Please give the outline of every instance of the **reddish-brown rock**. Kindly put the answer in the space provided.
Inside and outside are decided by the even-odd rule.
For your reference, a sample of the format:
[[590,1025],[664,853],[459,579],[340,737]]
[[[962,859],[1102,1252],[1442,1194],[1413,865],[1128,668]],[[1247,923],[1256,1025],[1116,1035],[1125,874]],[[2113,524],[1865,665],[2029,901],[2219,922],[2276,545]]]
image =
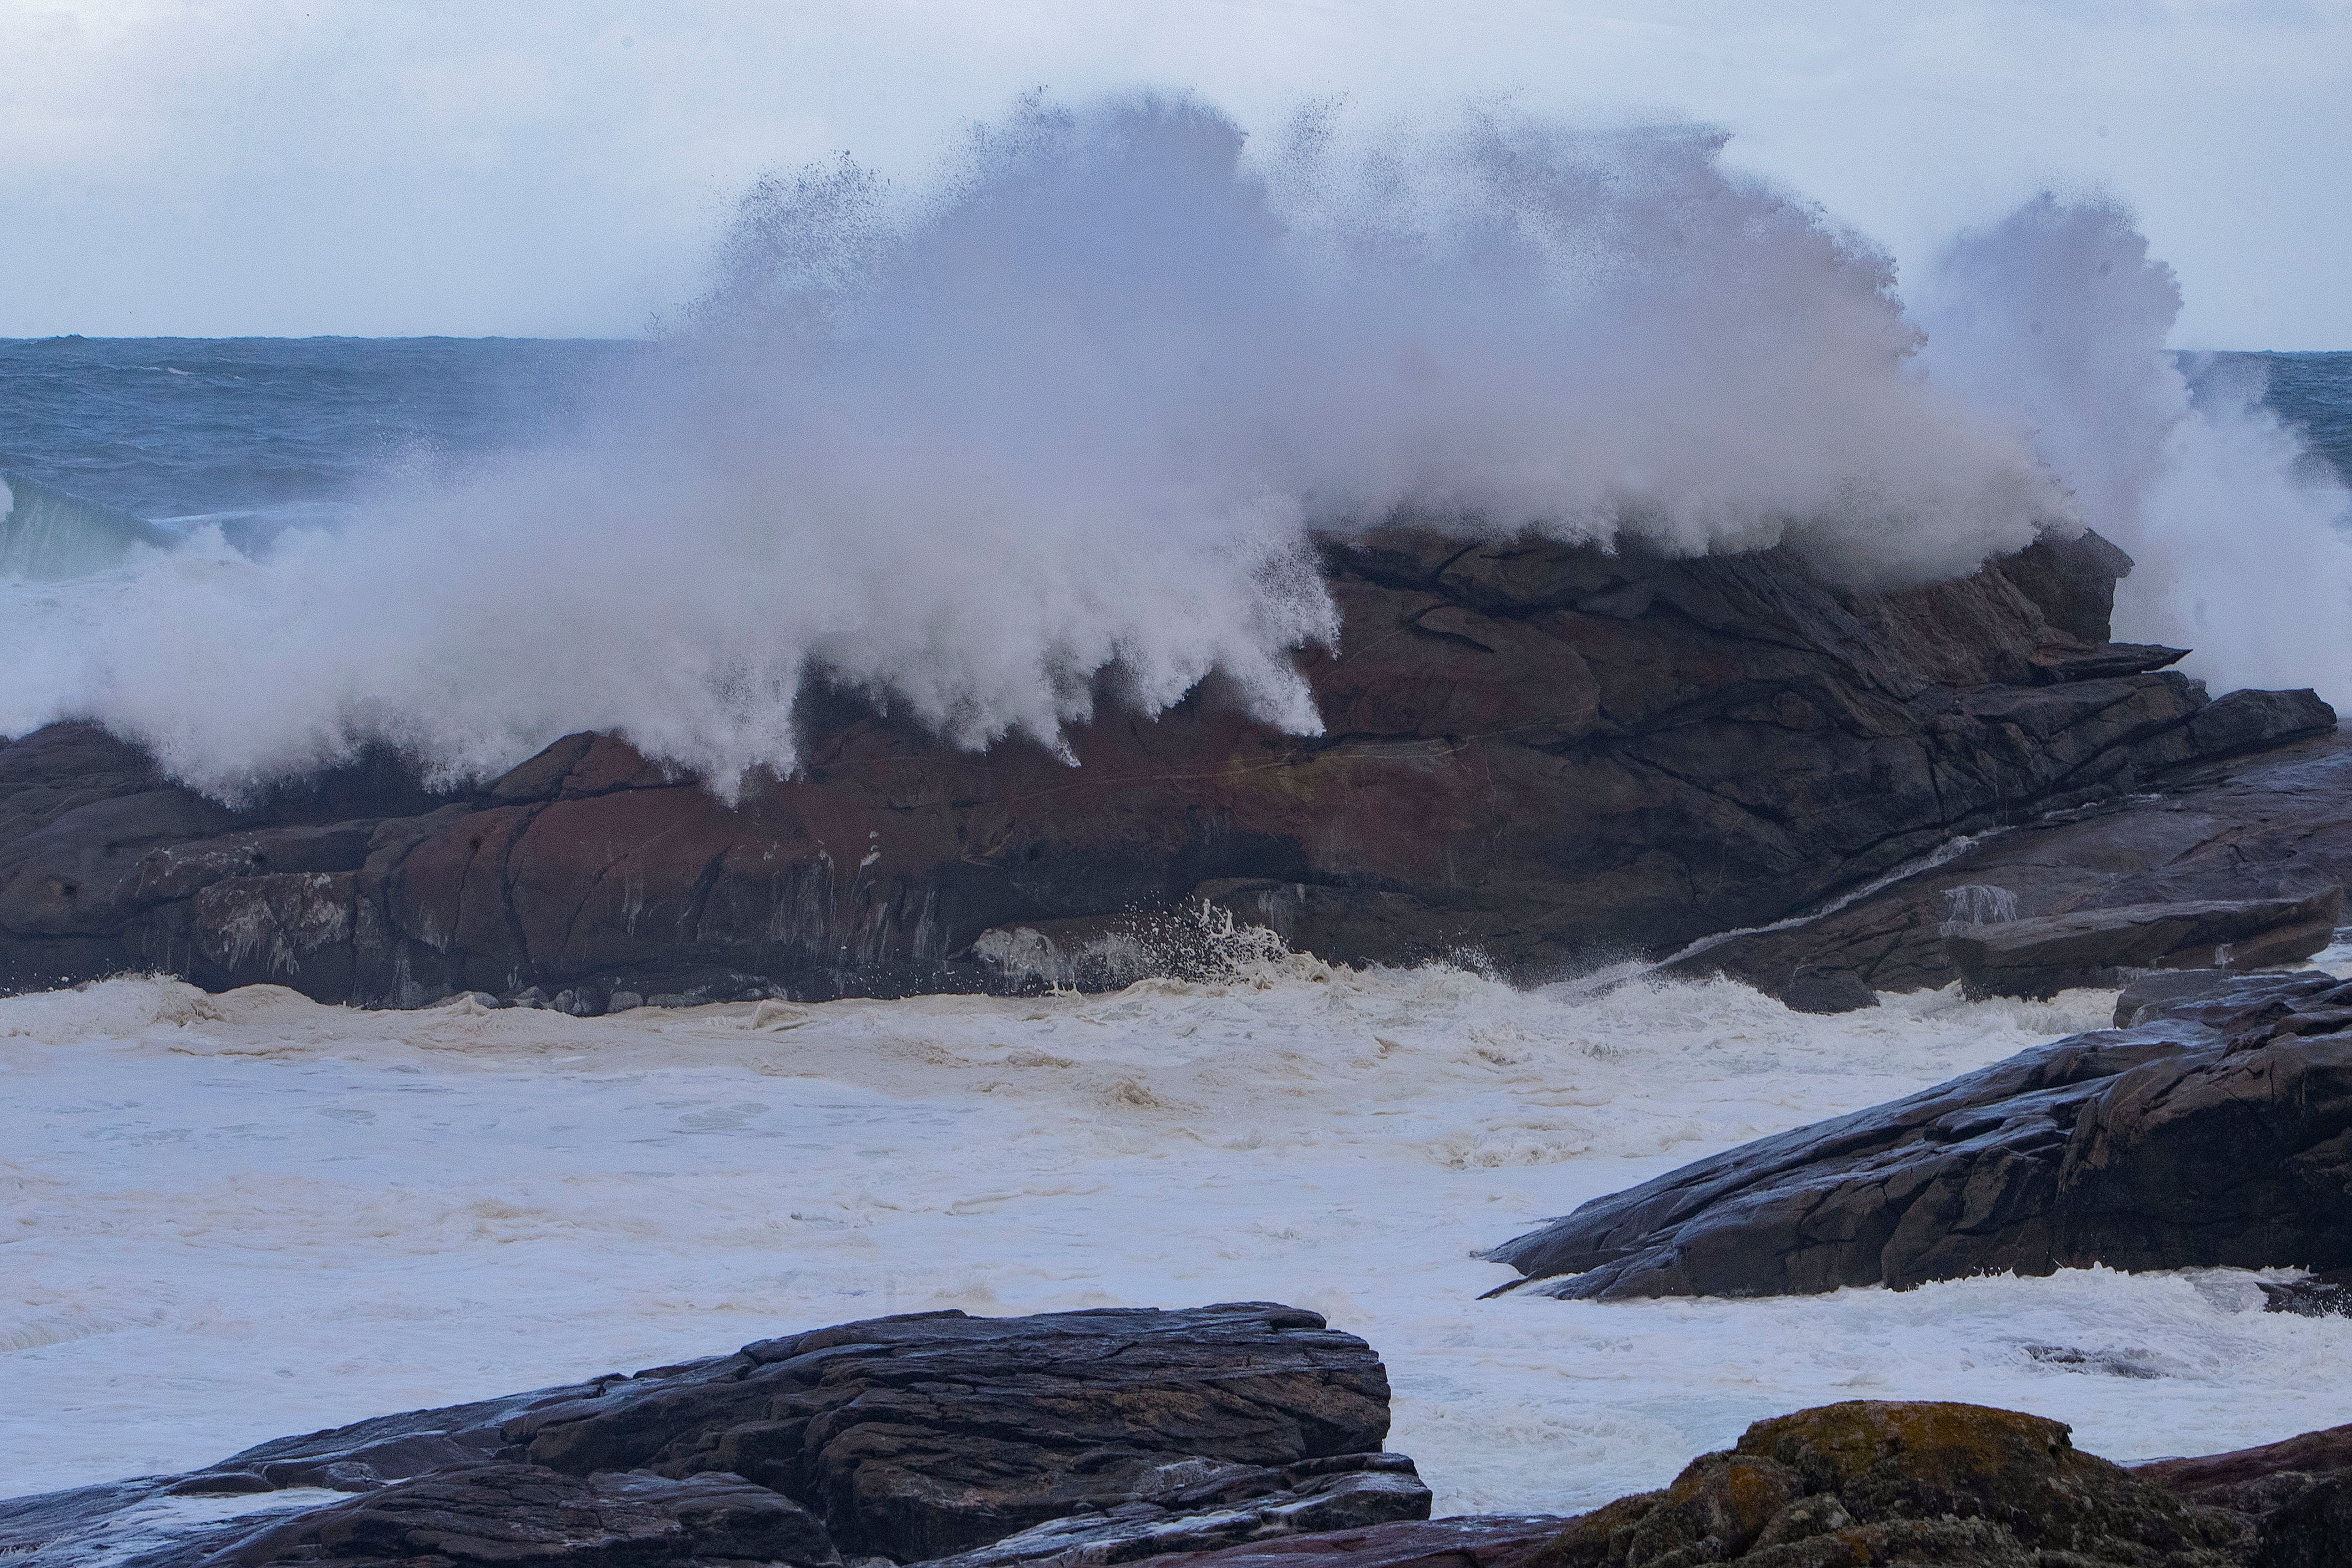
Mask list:
[[[412,1006],[469,989],[597,1011],[614,996],[701,998],[1021,988],[1057,967],[1110,985],[1155,962],[1189,962],[1184,910],[1208,904],[1333,959],[1397,962],[1467,952],[1528,978],[1788,916],[1968,831],[2146,790],[2195,761],[2273,746],[2334,723],[2309,694],[2215,703],[2146,650],[2105,651],[2105,606],[2123,559],[2094,536],[1997,561],[1960,582],[1864,596],[1821,580],[1783,551],[1675,561],[1532,541],[1481,544],[1394,529],[1330,551],[1332,592],[1345,615],[1339,647],[1301,656],[1328,726],[1321,737],[1286,736],[1240,716],[1213,683],[1156,720],[1113,709],[1069,737],[1076,767],[1026,742],[964,754],[818,688],[809,692],[802,772],[752,780],[731,805],[608,737],[571,736],[480,790],[444,803],[367,768],[236,813],[166,785],[129,748],[67,726],[0,747],[0,983],[25,988],[155,966],[215,987],[274,979],[327,999]],[[1120,964],[1058,952],[1120,922]],[[1851,1000],[1844,981],[1807,990]]]

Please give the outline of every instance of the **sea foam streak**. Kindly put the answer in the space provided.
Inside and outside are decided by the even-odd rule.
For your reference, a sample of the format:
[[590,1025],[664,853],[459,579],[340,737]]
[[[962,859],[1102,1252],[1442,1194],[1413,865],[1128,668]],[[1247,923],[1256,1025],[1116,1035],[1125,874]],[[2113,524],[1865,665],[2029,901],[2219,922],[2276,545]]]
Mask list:
[[1333,630],[1305,531],[1415,515],[1487,533],[1525,528],[1605,541],[1629,530],[1687,552],[1792,540],[1855,581],[1915,580],[1962,571],[2068,515],[2063,492],[2011,420],[1989,418],[1917,374],[1887,258],[1803,204],[1721,167],[1717,135],[1684,131],[1597,133],[1486,114],[1440,134],[1351,137],[1315,116],[1258,150],[1222,116],[1185,99],[1137,99],[1074,113],[1037,106],[978,132],[929,188],[897,193],[848,164],[770,183],[752,195],[715,284],[577,449],[514,455],[434,493],[387,497],[345,532],[287,539],[258,563],[211,547],[16,607],[0,629],[0,731],[87,715],[153,746],[180,776],[227,795],[388,738],[446,778],[495,773],[565,731],[609,728],[731,790],[748,768],[793,765],[794,697],[814,675],[867,693],[968,746],[1018,732],[1050,743],[1105,695],[1155,712],[1218,670],[1259,716],[1305,733],[1318,722],[1289,653]]
[[2221,1270],[2129,1277],[2097,1270],[1780,1300],[1594,1303],[1477,1295],[1513,1275],[1471,1255],[1579,1202],[1742,1140],[1906,1092],[2056,1035],[2105,1023],[2113,993],[2069,992],[2051,1005],[1916,995],[1837,1018],[1808,1018],[1731,983],[1532,994],[1454,969],[1353,973],[1294,959],[1248,966],[1225,984],[1150,982],[1112,996],[715,1007],[577,1020],[547,1011],[358,1013],[260,987],[213,998],[152,978],[0,1000],[8,1263],[0,1288],[0,1493],[209,1463],[250,1442],[382,1413],[661,1364],[832,1321],[951,1306],[984,1312],[1275,1298],[1321,1311],[1382,1353],[1398,1393],[1392,1446],[1417,1458],[1444,1511],[1570,1509],[1654,1485],[1761,1416],[1853,1396],[1964,1398],[2070,1420],[2082,1448],[2122,1458],[2223,1449],[2352,1419],[2352,1324],[2263,1312],[2253,1275]]

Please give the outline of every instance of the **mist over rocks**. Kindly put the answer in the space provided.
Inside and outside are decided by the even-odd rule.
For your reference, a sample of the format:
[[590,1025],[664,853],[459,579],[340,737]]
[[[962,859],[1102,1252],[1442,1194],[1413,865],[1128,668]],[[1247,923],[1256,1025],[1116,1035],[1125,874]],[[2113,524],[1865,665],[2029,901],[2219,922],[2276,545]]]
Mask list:
[[1069,761],[1020,738],[966,752],[850,695],[813,691],[799,774],[751,780],[733,804],[613,737],[572,736],[480,789],[438,797],[381,760],[236,810],[163,781],[147,758],[89,728],[58,727],[0,748],[0,981],[22,989],[155,968],[216,988],[272,980],[323,1000],[415,1007],[468,991],[597,1013],[618,997],[675,1001],[1123,984],[1156,965],[1214,964],[1219,933],[1259,928],[1332,961],[1403,963],[1469,953],[1522,979],[1780,919],[1969,832],[2147,791],[2193,763],[2274,746],[2332,725],[2333,713],[2307,695],[2208,697],[2169,669],[2104,673],[2105,613],[2126,558],[2095,536],[2043,542],[1952,582],[1867,595],[1836,586],[1789,549],[1685,559],[1530,539],[1485,544],[1402,528],[1324,547],[1328,591],[1343,613],[1336,648],[1299,658],[1327,729],[1307,737],[1253,718],[1213,683],[1157,719],[1112,709],[1068,735]]

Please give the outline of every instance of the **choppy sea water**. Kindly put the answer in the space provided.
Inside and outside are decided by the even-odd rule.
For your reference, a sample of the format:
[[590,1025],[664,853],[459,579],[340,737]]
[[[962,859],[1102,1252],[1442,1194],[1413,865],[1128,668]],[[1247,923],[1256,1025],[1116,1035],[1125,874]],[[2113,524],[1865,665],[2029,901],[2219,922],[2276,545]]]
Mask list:
[[[0,466],[150,519],[342,520],[370,485],[564,434],[646,347],[618,340],[377,339],[73,339],[0,340]],[[2207,353],[2179,357],[2193,384],[2260,388],[2264,402],[2352,485],[2352,353]]]
[[[2244,1271],[1982,1281],[1788,1301],[1577,1304],[1478,1293],[1511,1276],[1473,1254],[1580,1202],[1747,1139],[1903,1093],[2106,1018],[2111,996],[2076,992],[2045,1007],[1912,996],[1845,1019],[1806,1019],[1734,985],[1523,994],[1455,969],[1351,975],[1298,960],[1228,986],[1145,985],[1118,996],[1014,1002],[965,997],[572,1019],[542,1013],[354,1013],[264,988],[215,999],[160,980],[0,1000],[0,1496],[203,1463],[268,1436],[677,1359],[814,1324],[947,1304],[985,1312],[1270,1297],[1317,1308],[1382,1351],[1398,1390],[1394,1446],[1419,1458],[1444,1509],[1570,1509],[1655,1483],[1759,1416],[1854,1396],[1971,1398],[2071,1420],[2084,1448],[2126,1459],[2224,1448],[2352,1419],[2352,1322],[2265,1315]],[[0,344],[0,467],[176,527],[206,520],[260,540],[285,524],[348,524],[371,487],[562,433],[638,350],[630,344],[67,342]],[[2196,375],[2264,378],[2270,404],[2352,473],[2352,355],[2218,356]]]
[[484,454],[561,435],[644,345],[605,340],[278,339],[66,339],[0,340],[0,467],[154,521],[335,524],[348,520],[355,502],[374,484],[431,473]]

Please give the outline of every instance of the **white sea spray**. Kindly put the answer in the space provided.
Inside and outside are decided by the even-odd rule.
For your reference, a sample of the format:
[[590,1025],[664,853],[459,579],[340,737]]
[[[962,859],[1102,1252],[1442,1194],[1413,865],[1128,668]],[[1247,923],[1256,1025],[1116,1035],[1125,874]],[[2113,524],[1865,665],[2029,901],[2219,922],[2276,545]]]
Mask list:
[[2030,428],[2038,451],[2069,486],[2082,519],[2124,547],[2137,562],[2116,593],[2116,636],[2194,649],[2181,667],[2215,689],[2311,686],[2341,709],[2352,703],[2352,497],[2331,470],[2305,462],[2302,444],[2260,402],[2260,384],[2212,381],[2200,399],[2164,344],[2182,305],[2179,284],[2119,204],[2104,197],[2041,198],[1951,244],[1918,301],[1930,336],[1923,358],[1936,380]]
[[768,181],[753,193],[709,286],[572,445],[506,455],[449,483],[381,496],[341,532],[289,531],[258,561],[211,548],[78,583],[15,591],[0,622],[0,734],[82,716],[150,745],[177,776],[228,797],[388,740],[446,779],[494,775],[566,731],[608,729],[732,792],[749,769],[794,765],[796,699],[812,678],[859,691],[964,746],[1020,734],[1051,746],[1105,699],[1157,713],[1216,673],[1257,717],[1307,734],[1320,724],[1291,655],[1334,632],[1307,535],[1410,517],[1476,534],[1534,530],[1605,544],[1630,534],[1684,553],[1790,542],[1860,584],[1947,577],[2068,519],[2064,496],[2023,434],[1920,377],[1887,256],[1801,199],[1726,168],[1718,133],[1685,127],[1591,131],[1491,109],[1436,129],[1360,127],[1328,112],[1258,140],[1192,99],[1142,96],[1070,111],[1040,102],[973,134],[930,183],[897,188],[847,163]]

